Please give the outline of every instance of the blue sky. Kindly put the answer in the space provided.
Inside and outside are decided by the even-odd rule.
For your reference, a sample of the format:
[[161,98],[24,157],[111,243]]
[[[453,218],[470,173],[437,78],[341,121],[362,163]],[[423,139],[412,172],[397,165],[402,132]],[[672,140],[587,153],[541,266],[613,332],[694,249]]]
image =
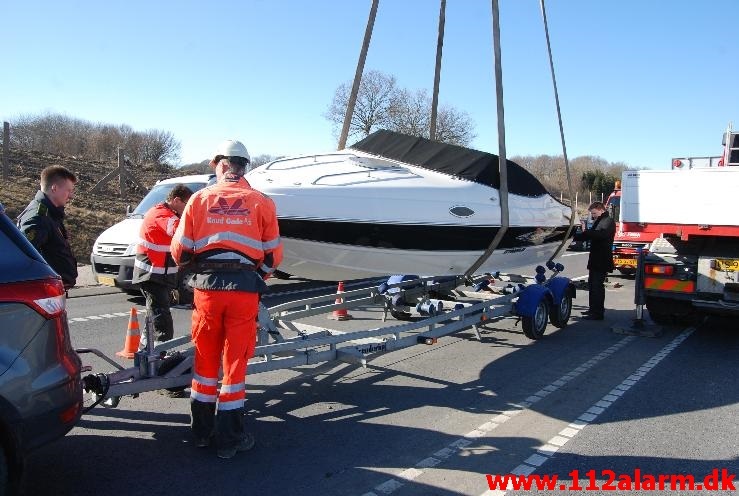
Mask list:
[[[227,138],[243,140],[252,154],[286,155],[327,151],[337,146],[330,124],[323,116],[338,85],[353,78],[371,0],[128,1],[124,2],[3,0],[0,22],[4,56],[0,82],[0,119],[9,120],[21,114],[59,113],[96,122],[131,125],[136,130],[159,129],[171,132],[182,143],[182,163],[208,159],[218,142]],[[729,121],[739,118],[739,65],[730,49],[739,6],[738,0],[546,0],[546,4],[569,158],[590,154],[636,167],[669,168],[670,157],[720,154],[722,133]],[[562,154],[538,0],[500,0],[507,155]],[[439,101],[469,113],[476,126],[473,148],[498,153],[490,0],[447,0],[445,41]],[[394,75],[402,88],[432,90],[439,5],[439,0],[381,0],[365,69],[374,69]]]

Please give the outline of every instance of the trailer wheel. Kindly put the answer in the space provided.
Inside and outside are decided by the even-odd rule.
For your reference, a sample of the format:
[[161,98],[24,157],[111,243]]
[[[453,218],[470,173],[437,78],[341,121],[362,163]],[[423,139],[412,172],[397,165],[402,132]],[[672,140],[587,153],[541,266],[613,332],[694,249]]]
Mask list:
[[545,299],[543,297],[537,305],[534,315],[530,317],[522,316],[522,330],[527,337],[533,340],[539,339],[543,336],[546,329],[548,318],[548,305]]
[[560,304],[556,306],[552,305],[552,309],[549,316],[549,319],[552,325],[558,328],[562,328],[566,326],[571,315],[572,305],[572,297],[568,290],[568,292],[562,296]]

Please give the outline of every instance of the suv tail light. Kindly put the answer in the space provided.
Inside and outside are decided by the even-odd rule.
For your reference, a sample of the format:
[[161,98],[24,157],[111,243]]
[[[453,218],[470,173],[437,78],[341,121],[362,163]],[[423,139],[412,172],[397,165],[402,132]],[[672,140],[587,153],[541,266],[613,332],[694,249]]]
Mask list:
[[4,301],[12,301],[25,304],[32,308],[48,320],[54,320],[57,358],[67,372],[72,376],[79,373],[80,364],[77,356],[71,345],[66,314],[66,293],[61,279],[55,278],[50,278],[43,280],[34,280],[3,285],[3,295]]
[[26,304],[35,310],[40,314],[47,319],[52,319],[58,317],[65,311],[66,305],[65,291],[61,279],[51,278],[41,281],[33,281],[14,283],[4,285],[3,297],[5,301],[13,301]]

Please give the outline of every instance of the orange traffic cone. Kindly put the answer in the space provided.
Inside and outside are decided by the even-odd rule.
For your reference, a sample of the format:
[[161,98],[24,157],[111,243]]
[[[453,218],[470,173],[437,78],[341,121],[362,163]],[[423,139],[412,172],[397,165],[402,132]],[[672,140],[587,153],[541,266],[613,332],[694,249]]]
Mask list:
[[[329,318],[335,320],[342,321],[352,319],[352,317],[345,308],[341,308],[333,311]],[[344,292],[344,281],[339,281],[337,289],[337,295]],[[343,303],[343,298],[337,297],[334,303]]]
[[137,351],[140,343],[140,331],[136,308],[132,306],[128,326],[123,350],[116,352],[116,355],[125,358],[132,359]]

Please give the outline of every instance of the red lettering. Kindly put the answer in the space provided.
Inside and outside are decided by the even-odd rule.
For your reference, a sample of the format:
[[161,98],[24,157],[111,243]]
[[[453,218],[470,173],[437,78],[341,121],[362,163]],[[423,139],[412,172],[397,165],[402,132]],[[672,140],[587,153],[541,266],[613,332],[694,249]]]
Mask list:
[[607,477],[606,481],[601,488],[604,490],[616,490],[616,486],[614,482],[616,476],[614,471],[605,469],[601,471],[602,475]]
[[[696,484],[694,475],[688,474],[643,474],[640,469],[635,469],[633,474],[617,474],[614,470],[602,469],[599,475],[594,468],[585,472],[588,482],[584,490],[589,491],[628,491],[635,490],[641,493],[648,491],[664,490],[679,491],[736,491],[734,480],[737,474],[730,473],[726,468],[719,469],[715,468],[702,479],[703,484]],[[535,474],[527,475],[517,474],[495,475],[487,474],[486,479],[490,490],[556,490],[582,491],[583,487],[580,485],[579,472],[576,468],[568,473],[572,480],[569,487],[563,483],[558,485],[558,474],[544,475]],[[598,482],[597,475],[606,480],[600,486]],[[669,480],[669,488],[666,487]]]
[[629,476],[625,474],[621,474],[618,478],[619,480],[618,485],[618,489],[621,490],[627,490],[627,491],[632,489],[632,480]]
[[649,474],[645,474],[643,477],[643,483],[641,484],[641,488],[650,491],[654,491],[656,488],[656,482],[655,477]]

